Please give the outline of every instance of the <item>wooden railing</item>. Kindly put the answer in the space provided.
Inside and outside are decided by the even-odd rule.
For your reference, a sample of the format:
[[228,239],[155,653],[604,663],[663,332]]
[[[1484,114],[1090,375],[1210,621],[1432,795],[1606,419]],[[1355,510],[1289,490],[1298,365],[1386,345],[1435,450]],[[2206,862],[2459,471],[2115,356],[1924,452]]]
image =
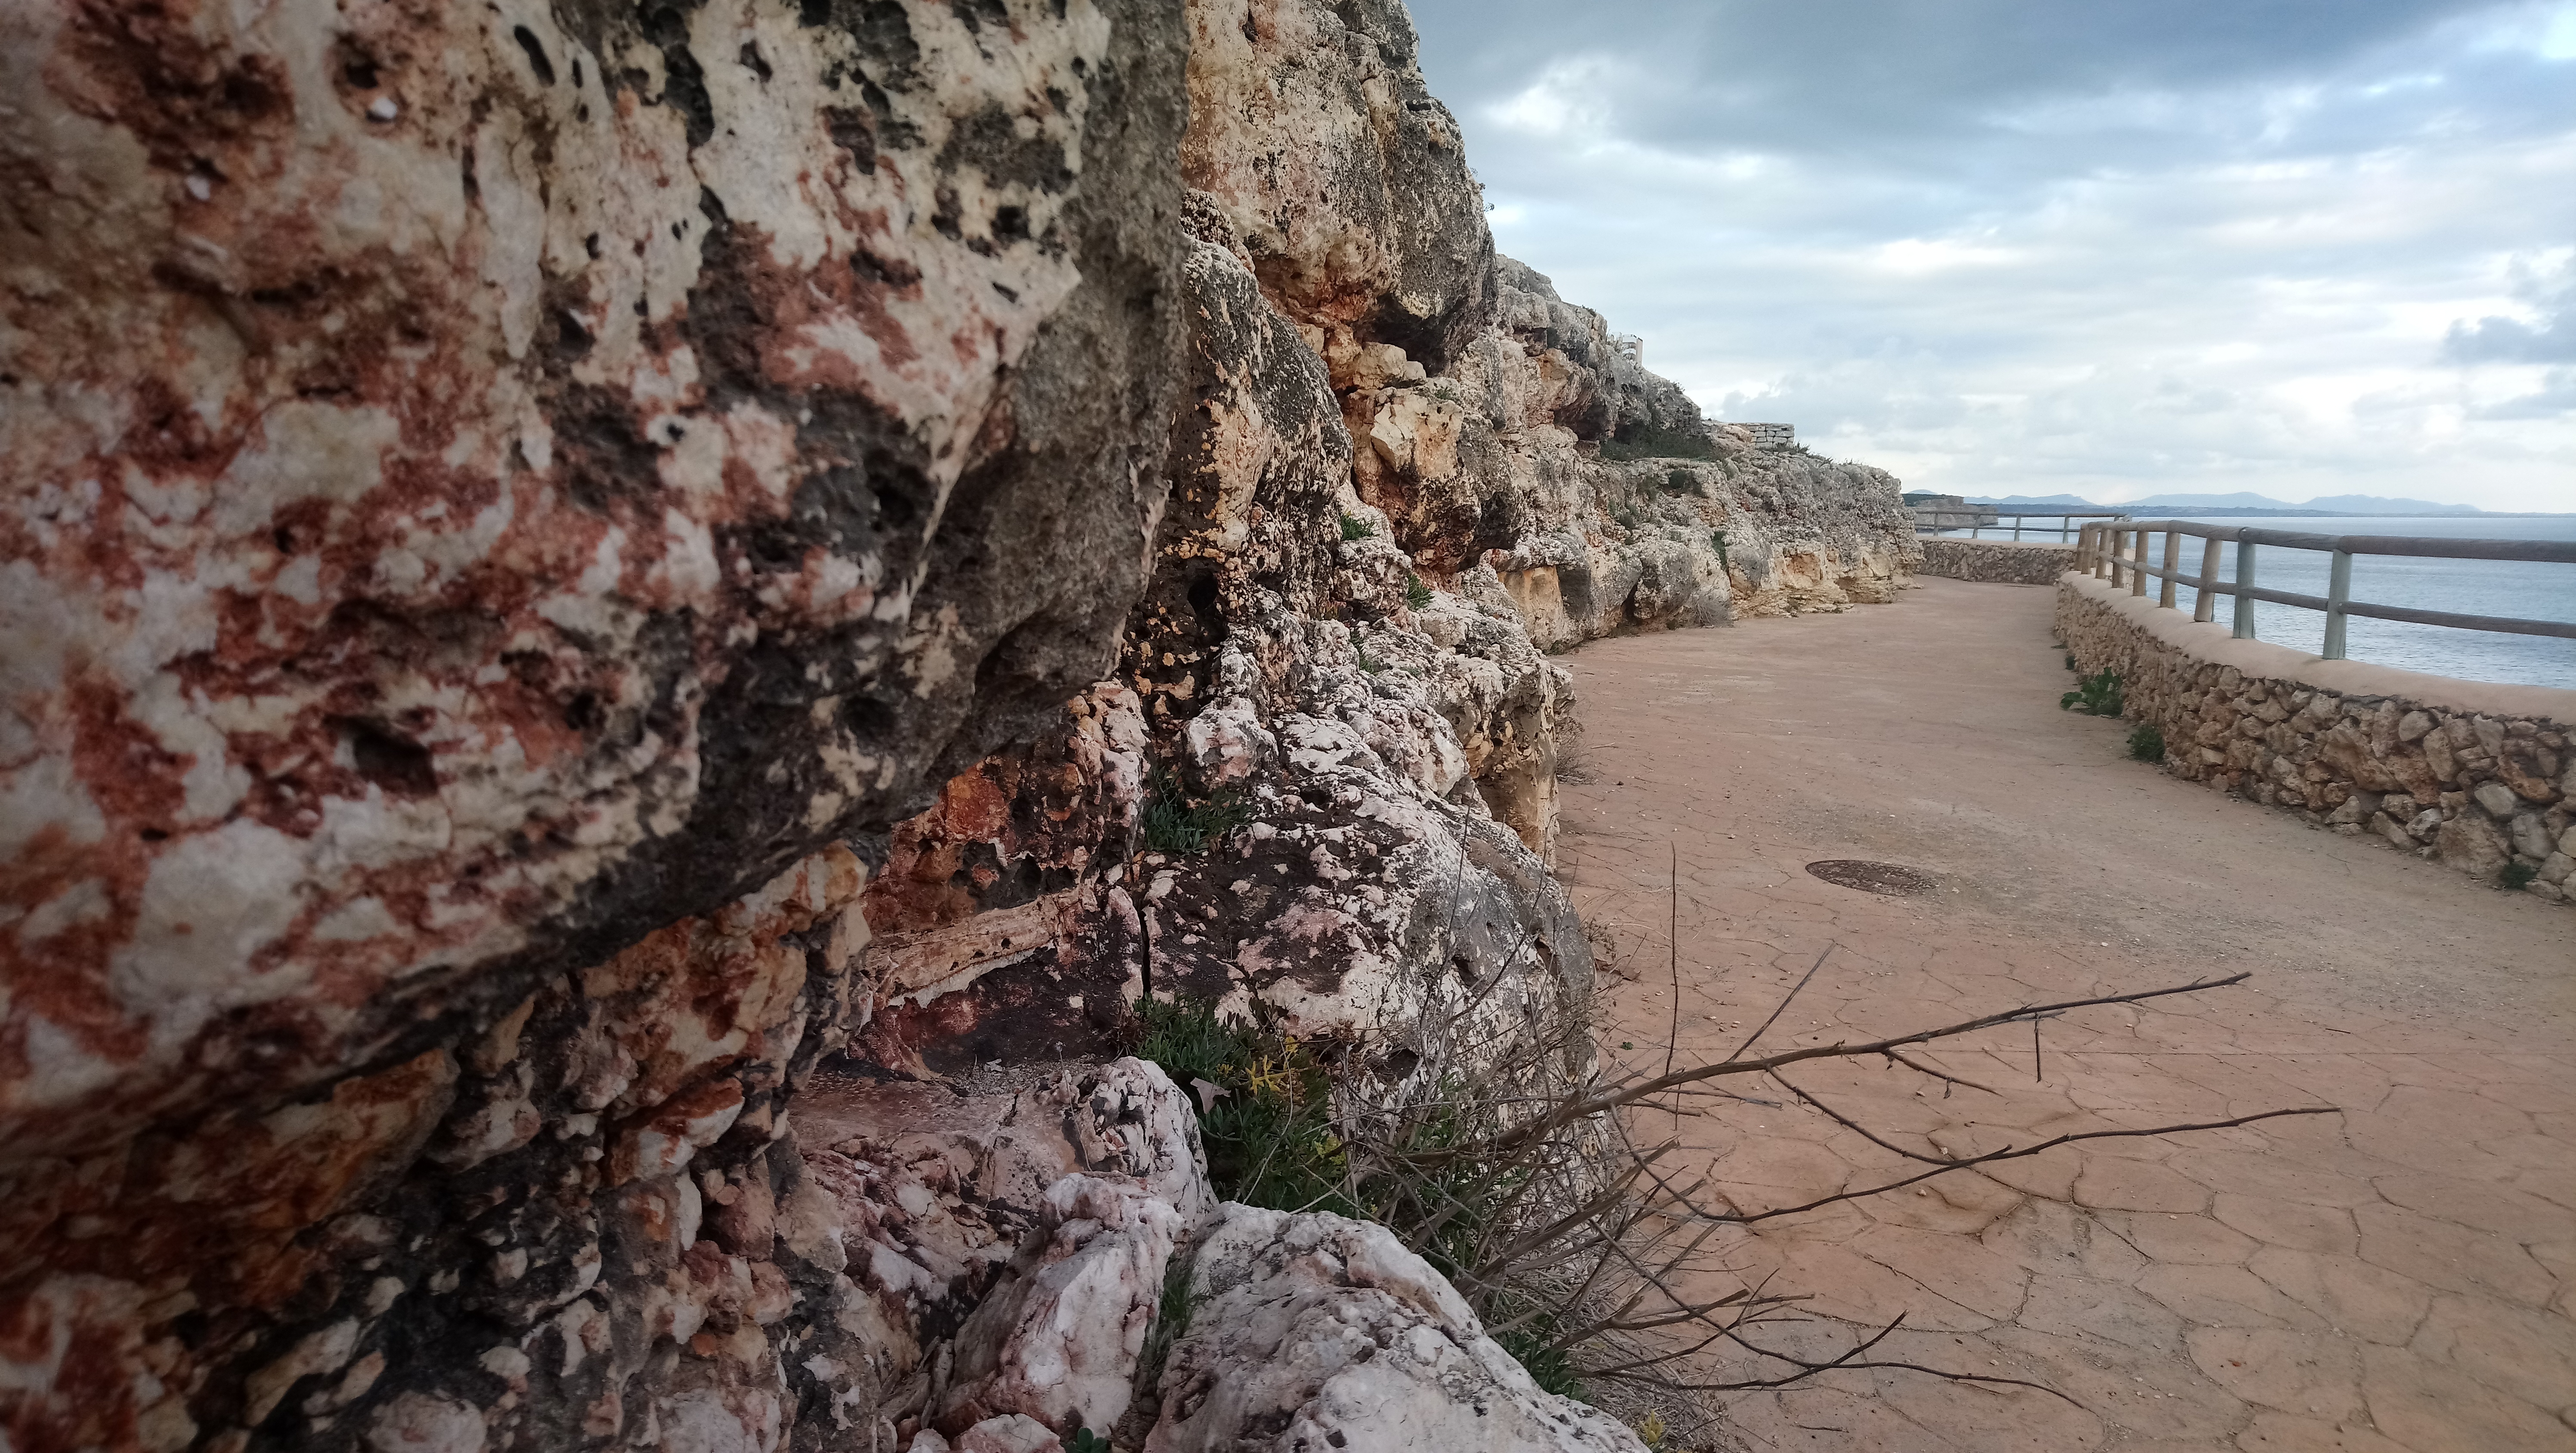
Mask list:
[[[2493,632],[2576,639],[2576,623],[2460,614],[2351,601],[2351,566],[2355,554],[2576,564],[2576,542],[2449,539],[2405,536],[2338,536],[2167,520],[2130,523],[2124,520],[2084,526],[2075,568],[2144,596],[2148,578],[2160,579],[2159,607],[2175,608],[2180,584],[2196,590],[2195,621],[2212,622],[2218,595],[2234,597],[2233,634],[2240,639],[2255,639],[2253,602],[2260,600],[2325,612],[2323,659],[2346,659],[2346,619],[2353,616]],[[2323,597],[2266,589],[2256,585],[2257,547],[2265,545],[2330,553],[2329,594]],[[2199,575],[2180,572],[2181,539],[2189,535],[2204,541]],[[2238,545],[2234,582],[2217,581],[2223,543]],[[2164,534],[2163,565],[2151,563],[2149,537]]]
[[[1935,534],[1952,529],[1967,529],[1969,538],[1979,538],[1982,528],[2004,529],[2002,520],[2012,520],[2010,539],[2021,541],[2026,519],[2056,520],[2055,538],[2061,542],[2070,540],[2070,527],[2076,519],[2128,520],[2127,512],[2115,510],[2059,510],[2003,511],[1972,506],[1957,510],[1918,506],[1912,508],[1918,519],[1918,532]],[[2031,527],[2035,533],[2046,533],[2047,526]]]

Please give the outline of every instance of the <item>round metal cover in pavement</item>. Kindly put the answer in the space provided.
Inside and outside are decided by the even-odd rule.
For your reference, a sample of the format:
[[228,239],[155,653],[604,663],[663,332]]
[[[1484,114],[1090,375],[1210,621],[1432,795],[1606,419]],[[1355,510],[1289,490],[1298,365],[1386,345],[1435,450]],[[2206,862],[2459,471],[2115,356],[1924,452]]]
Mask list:
[[1896,864],[1858,860],[1820,860],[1806,865],[1806,871],[1813,876],[1837,885],[1885,895],[1908,895],[1931,891],[1936,885],[1930,876],[1917,870]]

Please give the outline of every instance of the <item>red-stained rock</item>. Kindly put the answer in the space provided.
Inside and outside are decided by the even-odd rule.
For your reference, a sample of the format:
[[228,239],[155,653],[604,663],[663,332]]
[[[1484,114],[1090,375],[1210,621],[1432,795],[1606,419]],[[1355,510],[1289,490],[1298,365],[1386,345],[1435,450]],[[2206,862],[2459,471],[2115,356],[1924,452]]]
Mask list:
[[1020,737],[1107,667],[1155,513],[1173,360],[1179,18],[1165,4],[797,7],[733,0],[642,18],[616,9],[521,13],[406,4],[266,10],[42,0],[0,19],[9,104],[0,428],[0,910],[0,1142],[14,1155],[62,1153],[216,1101],[276,1098],[383,1061],[435,1023],[465,1025],[679,917],[716,910],[827,841],[892,825],[960,764]]

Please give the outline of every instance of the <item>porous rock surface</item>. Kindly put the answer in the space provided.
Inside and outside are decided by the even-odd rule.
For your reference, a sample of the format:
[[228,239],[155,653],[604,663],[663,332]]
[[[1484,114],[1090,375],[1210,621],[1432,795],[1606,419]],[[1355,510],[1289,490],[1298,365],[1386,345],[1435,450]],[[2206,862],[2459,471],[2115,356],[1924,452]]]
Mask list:
[[1180,9],[1154,0],[980,0],[976,5],[719,0],[681,8],[22,4],[3,17],[0,249],[0,638],[0,1216],[0,1420],[13,1447],[782,1445],[866,1379],[871,1332],[817,1217],[781,1102],[797,1076],[866,1018],[856,840],[916,813],[958,768],[1019,739],[1107,669],[1148,563],[1178,369],[1176,148],[1186,111]]
[[1454,1289],[1383,1227],[1324,1213],[1290,1214],[1228,1203],[1194,1248],[1189,1270],[1191,1321],[1171,1349],[1159,1383],[1160,1412],[1144,1447],[1148,1453],[1231,1453],[1331,1448],[1357,1453],[1433,1448],[1516,1450],[1638,1450],[1643,1446],[1631,1430],[1588,1406],[1539,1389],[1523,1368],[1489,1337]]

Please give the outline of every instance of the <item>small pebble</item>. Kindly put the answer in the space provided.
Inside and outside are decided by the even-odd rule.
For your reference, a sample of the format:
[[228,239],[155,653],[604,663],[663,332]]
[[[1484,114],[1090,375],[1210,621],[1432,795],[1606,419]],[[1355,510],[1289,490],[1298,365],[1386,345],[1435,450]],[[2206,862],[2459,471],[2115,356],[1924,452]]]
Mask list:
[[203,174],[191,174],[185,179],[184,186],[189,195],[195,200],[202,202],[208,200],[211,195],[211,183]]
[[379,97],[368,106],[366,114],[372,119],[379,122],[391,122],[399,116],[399,105],[390,97]]

